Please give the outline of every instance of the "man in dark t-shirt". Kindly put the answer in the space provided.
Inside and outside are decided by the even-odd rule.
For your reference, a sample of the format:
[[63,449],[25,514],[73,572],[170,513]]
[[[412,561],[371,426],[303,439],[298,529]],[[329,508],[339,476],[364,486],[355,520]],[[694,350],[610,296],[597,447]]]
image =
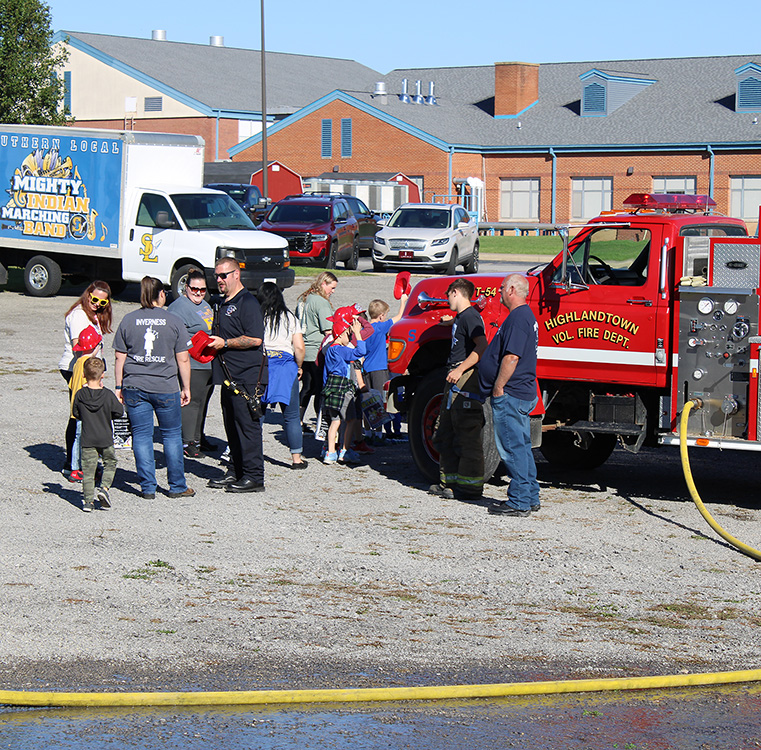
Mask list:
[[477,310],[470,305],[475,288],[470,280],[459,278],[450,284],[447,293],[449,307],[457,316],[442,318],[442,324],[452,324],[452,340],[447,366],[446,386],[433,439],[433,445],[439,453],[439,483],[429,487],[429,493],[448,498],[456,496],[466,499],[478,499],[482,496],[484,480],[484,459],[482,439],[483,417],[483,399],[479,389],[477,365],[486,345],[483,321]]
[[216,264],[215,277],[223,298],[216,313],[210,347],[218,351],[212,366],[213,383],[221,385],[221,401],[223,420],[231,455],[231,469],[226,475],[209,481],[209,487],[224,489],[229,492],[264,492],[264,471],[261,421],[253,418],[245,399],[224,385],[225,380],[233,381],[250,393],[254,392],[263,362],[262,344],[264,335],[263,319],[258,301],[240,282],[240,265],[232,258],[222,258]]
[[538,326],[535,316],[526,301],[529,290],[528,280],[518,273],[507,277],[501,284],[501,303],[509,309],[509,314],[483,355],[479,368],[480,385],[483,395],[491,397],[495,440],[498,451],[506,467],[510,482],[507,501],[494,502],[488,509],[491,514],[514,516],[527,516],[540,509],[539,490],[532,451],[530,429],[530,414],[538,403],[536,375],[538,338]]

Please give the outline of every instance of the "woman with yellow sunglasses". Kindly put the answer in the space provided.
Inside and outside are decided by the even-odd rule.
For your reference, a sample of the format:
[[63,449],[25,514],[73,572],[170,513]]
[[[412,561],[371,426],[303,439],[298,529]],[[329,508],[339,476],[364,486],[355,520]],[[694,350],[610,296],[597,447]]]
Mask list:
[[[73,348],[78,342],[80,334],[89,326],[93,326],[101,336],[112,331],[112,310],[110,285],[103,281],[93,281],[66,313],[64,329],[65,349],[59,364],[60,371],[67,385],[71,379],[76,357]],[[71,482],[82,481],[79,455],[73,455],[77,424],[70,416],[66,431],[66,460],[63,470],[64,476]]]

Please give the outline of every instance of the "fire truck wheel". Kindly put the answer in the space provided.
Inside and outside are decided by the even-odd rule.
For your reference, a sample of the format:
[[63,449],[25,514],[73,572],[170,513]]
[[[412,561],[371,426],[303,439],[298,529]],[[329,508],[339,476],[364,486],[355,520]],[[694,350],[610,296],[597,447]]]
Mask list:
[[[408,427],[411,452],[416,465],[428,482],[435,483],[439,478],[438,453],[435,449],[432,442],[437,417],[440,409],[445,382],[445,369],[439,369],[428,374],[417,387],[408,415]],[[494,439],[493,422],[491,406],[487,401],[484,405],[483,449],[484,453],[484,477],[487,482],[495,473],[500,463],[500,459]]]
[[542,437],[541,452],[546,460],[555,467],[574,469],[593,469],[603,464],[611,454],[616,445],[616,435],[598,434],[591,435],[586,448],[575,444],[575,433],[567,432],[546,431]]
[[25,266],[23,278],[26,290],[31,297],[48,297],[56,295],[60,289],[62,281],[62,274],[60,266],[55,261],[45,256],[39,255],[31,258]]
[[441,368],[428,374],[420,383],[416,389],[410,408],[408,416],[408,428],[411,453],[418,468],[427,481],[434,483],[439,480],[438,453],[433,446],[432,439],[441,403],[446,371]]

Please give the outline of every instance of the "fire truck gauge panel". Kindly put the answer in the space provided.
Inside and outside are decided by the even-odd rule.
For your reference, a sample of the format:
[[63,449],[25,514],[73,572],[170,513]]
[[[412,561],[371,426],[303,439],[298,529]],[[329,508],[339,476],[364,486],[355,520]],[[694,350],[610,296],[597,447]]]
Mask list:
[[697,306],[698,310],[701,314],[706,315],[711,314],[713,310],[715,305],[714,301],[708,297],[702,297],[699,302]]

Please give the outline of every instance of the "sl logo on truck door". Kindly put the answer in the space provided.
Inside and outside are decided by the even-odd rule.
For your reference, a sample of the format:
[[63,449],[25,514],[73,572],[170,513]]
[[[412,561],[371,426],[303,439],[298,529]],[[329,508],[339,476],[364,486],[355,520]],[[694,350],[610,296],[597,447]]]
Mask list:
[[146,233],[141,238],[142,243],[139,251],[142,256],[142,260],[145,262],[158,263],[158,256],[154,254],[160,244],[160,240],[154,247],[152,234]]

